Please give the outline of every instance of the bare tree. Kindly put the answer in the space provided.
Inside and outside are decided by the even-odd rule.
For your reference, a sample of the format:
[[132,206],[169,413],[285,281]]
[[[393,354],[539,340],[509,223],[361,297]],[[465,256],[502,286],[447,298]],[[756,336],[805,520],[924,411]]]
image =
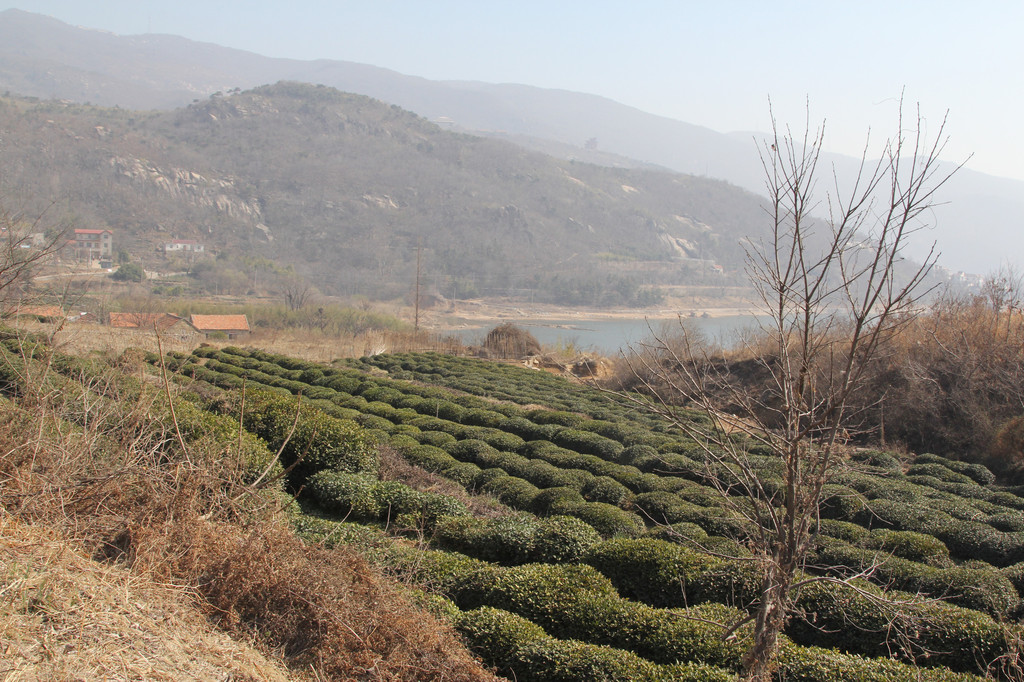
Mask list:
[[[829,481],[843,458],[848,431],[856,422],[847,400],[865,378],[865,371],[893,334],[915,314],[935,257],[934,247],[919,265],[908,263],[901,255],[911,235],[924,227],[922,217],[935,203],[935,192],[955,171],[940,170],[945,120],[932,143],[922,134],[920,113],[910,131],[905,130],[901,103],[898,131],[886,144],[878,162],[869,162],[866,144],[857,176],[844,192],[835,176],[821,201],[816,183],[825,126],[812,130],[809,119],[800,138],[781,128],[772,115],[772,137],[759,146],[769,200],[770,235],[748,247],[748,274],[764,315],[757,343],[748,345],[746,368],[765,378],[757,392],[746,390],[730,376],[731,364],[690,340],[682,324],[682,343],[658,334],[629,358],[631,374],[647,388],[633,400],[664,416],[702,445],[707,477],[722,493],[728,511],[738,522],[763,576],[758,600],[746,622],[753,621],[752,640],[743,661],[746,680],[769,680],[776,665],[779,635],[793,611]],[[694,420],[694,406],[710,418]],[[811,217],[817,211],[828,216],[821,220]]]
[[8,301],[20,297],[29,287],[31,275],[36,268],[51,259],[63,245],[66,239],[66,229],[50,229],[47,233],[43,227],[43,213],[32,219],[0,207],[0,301]]

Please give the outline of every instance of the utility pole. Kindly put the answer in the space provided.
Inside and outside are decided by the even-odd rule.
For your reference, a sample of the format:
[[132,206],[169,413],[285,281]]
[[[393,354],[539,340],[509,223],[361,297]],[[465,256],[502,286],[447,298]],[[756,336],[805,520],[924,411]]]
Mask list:
[[421,261],[422,243],[417,245],[416,258],[416,275],[414,292],[414,333],[418,333],[419,327],[420,290],[421,268]]

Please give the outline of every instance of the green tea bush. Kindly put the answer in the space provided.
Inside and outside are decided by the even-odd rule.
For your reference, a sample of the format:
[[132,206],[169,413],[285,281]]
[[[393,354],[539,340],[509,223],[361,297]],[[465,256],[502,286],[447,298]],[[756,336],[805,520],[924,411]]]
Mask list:
[[870,658],[857,655],[845,654],[832,649],[809,646],[800,646],[784,640],[779,649],[779,678],[789,682],[980,682],[978,677],[962,673],[954,673],[944,669],[922,668],[884,657]]
[[497,450],[482,440],[476,439],[468,439],[457,441],[451,441],[449,445],[445,446],[450,455],[461,461],[470,461],[479,463],[482,456],[486,454],[497,454]]
[[1001,573],[1008,579],[1017,591],[1019,596],[1024,597],[1024,562],[1020,562],[1000,569]]
[[458,460],[454,458],[442,449],[433,446],[416,444],[414,447],[400,449],[402,456],[411,463],[431,472],[438,473],[457,464]]
[[478,408],[467,409],[462,416],[461,423],[469,425],[498,428],[506,421],[506,417],[500,413],[490,410]]
[[525,441],[540,440],[546,440],[552,431],[549,425],[537,424],[524,417],[508,417],[501,425],[501,428],[508,433],[518,436]]
[[524,670],[518,654],[522,647],[534,641],[550,639],[543,629],[526,619],[507,611],[486,606],[482,606],[475,609],[463,612],[456,622],[456,627],[466,640],[469,648],[482,658],[486,664],[494,666],[499,674],[513,675],[515,679],[530,680],[529,671]]
[[415,426],[425,432],[430,432],[447,433],[446,428],[451,422],[428,415],[421,415],[415,419],[409,421],[408,423]]
[[307,490],[312,498],[324,509],[339,516],[351,516],[355,520],[376,520],[380,511],[372,495],[373,489],[377,482],[376,476],[368,473],[350,474],[333,471],[323,471],[310,477],[308,481]]
[[516,469],[518,475],[541,488],[560,487],[570,487],[578,491],[582,490],[587,484],[594,480],[593,475],[585,471],[573,469],[562,469],[542,460],[528,460],[530,464],[520,469]]
[[529,561],[532,556],[535,536],[541,524],[533,515],[517,513],[493,519],[486,519],[473,517],[445,519],[436,527],[434,541],[442,546],[483,560],[506,564],[520,564]]
[[[980,464],[953,460],[930,453],[925,453],[917,456],[914,460],[912,469],[919,465],[937,465],[956,473],[965,475],[981,485],[991,485],[995,480],[995,476],[988,468]],[[955,481],[960,479],[946,478],[942,473],[930,473],[942,480]]]
[[926,527],[934,518],[937,513],[949,520],[949,516],[923,506],[910,504],[889,499],[876,498],[869,501],[867,505],[856,513],[853,520],[867,527],[888,528],[898,530],[909,530],[918,531]]
[[669,525],[661,525],[650,528],[647,532],[647,536],[687,547],[703,546],[709,538],[705,530],[696,524],[687,522],[680,522]]
[[394,402],[394,407],[402,409],[410,409],[420,414],[428,414],[435,403],[419,395],[415,395],[405,394]]
[[515,509],[525,510],[530,509],[534,498],[540,491],[537,487],[520,478],[509,476],[492,479],[482,487],[482,491],[495,496],[503,503]]
[[644,519],[653,524],[673,524],[692,519],[697,512],[698,506],[684,501],[678,495],[664,491],[640,493],[634,497],[632,503],[638,514]]
[[1012,509],[1020,510],[1024,510],[1024,498],[1018,495],[1008,491],[997,491],[989,498],[989,502]]
[[573,640],[548,639],[532,641],[520,649],[518,655],[521,667],[527,672],[526,679],[556,682],[635,680],[653,679],[657,668],[655,664],[627,651]]
[[249,391],[246,396],[244,427],[263,438],[274,451],[282,447],[282,462],[286,467],[298,462],[293,472],[293,479],[301,481],[319,470],[330,469],[352,472],[375,471],[377,466],[376,450],[368,441],[363,430],[354,422],[332,418],[320,411],[291,399],[263,391]]
[[616,462],[624,449],[621,443],[590,432],[567,428],[553,435],[552,441],[558,445],[583,454],[591,454],[608,461]]
[[419,429],[417,427],[407,424],[397,423],[391,430],[392,435],[396,435],[403,434],[412,437],[419,433]]
[[888,452],[873,450],[865,450],[861,451],[856,451],[851,454],[851,460],[869,466],[876,467],[886,472],[897,473],[902,473],[902,464],[898,457]]
[[483,468],[496,467],[504,469],[509,475],[518,477],[527,480],[533,464],[532,460],[516,454],[508,452],[503,452],[492,449],[478,455],[476,459],[476,463]]
[[398,481],[378,481],[369,473],[354,474],[335,471],[322,471],[309,478],[307,489],[314,500],[323,508],[335,514],[358,520],[390,522],[401,516],[411,519],[418,527],[430,529],[444,517],[470,515],[465,506],[455,498],[437,493],[417,491]]
[[272,461],[277,451],[271,452],[263,439],[240,427],[237,418],[227,415],[214,414],[183,400],[175,400],[175,413],[178,426],[186,443],[194,450],[200,452],[205,451],[208,443],[211,450],[223,450],[225,444],[230,444],[230,449],[221,456],[226,460],[231,459],[236,462],[243,482],[251,483],[265,473],[264,480],[271,480],[283,473],[283,467],[280,462]]
[[949,550],[941,541],[934,537],[913,531],[900,531],[885,529],[877,529],[870,531],[869,537],[862,539],[862,545],[867,548],[879,550],[907,560],[940,566],[948,564],[949,558]]
[[413,436],[422,444],[442,448],[447,448],[455,444],[457,441],[454,436],[440,431],[427,431],[421,430]]
[[984,522],[997,530],[1005,532],[1019,532],[1024,531],[1024,516],[1018,512],[1005,512],[991,515],[984,518]]
[[420,445],[419,441],[411,435],[407,433],[393,433],[388,435],[388,445],[404,456],[407,452]]
[[587,501],[602,502],[618,506],[624,502],[630,495],[630,491],[624,486],[613,478],[606,476],[598,476],[593,478],[582,486],[581,492]]
[[927,462],[921,463],[920,457],[906,471],[907,476],[931,476],[945,482],[956,483],[973,483],[974,481],[968,476],[956,472],[944,465],[937,462]]
[[540,424],[552,424],[564,427],[577,428],[587,419],[581,415],[563,411],[540,409],[536,409],[527,413],[526,417],[535,423]]
[[394,428],[396,424],[385,418],[367,413],[361,413],[355,420],[359,425],[365,429],[377,429],[390,433]]
[[469,645],[487,664],[495,667],[498,673],[521,682],[668,682],[730,682],[735,678],[731,673],[714,667],[691,664],[658,665],[624,650],[572,640],[561,640],[550,637],[538,626],[526,619],[504,610],[482,607],[462,613],[455,625]]
[[504,451],[518,454],[525,444],[524,440],[515,434],[502,432],[498,432],[484,435],[481,439],[492,447],[500,451]]
[[838,543],[831,543],[818,548],[818,563],[832,565],[832,573],[849,574],[870,571],[872,581],[899,590],[945,599],[951,604],[1001,617],[1016,608],[1020,599],[1011,582],[992,567],[982,564],[978,567],[958,566],[938,567],[894,556],[888,556],[876,549],[864,549]]
[[654,458],[658,457],[658,451],[653,447],[649,445],[639,444],[636,444],[625,447],[619,457],[619,462],[626,464],[635,464],[637,460],[649,458]]
[[687,590],[691,579],[696,573],[709,568],[717,562],[714,558],[664,541],[648,538],[629,539],[622,538],[605,541],[592,548],[584,561],[609,578],[623,597],[660,607],[681,605],[687,603]]
[[534,544],[531,560],[544,563],[579,563],[593,546],[600,542],[600,535],[592,526],[577,518],[566,516],[552,516],[543,520],[534,537]]
[[544,489],[535,495],[531,503],[531,511],[542,516],[568,513],[570,510],[574,510],[585,502],[579,491],[571,487],[563,486]]
[[340,393],[351,395],[355,393],[359,390],[360,380],[354,377],[341,375],[334,375],[327,381],[326,386]]
[[645,529],[643,521],[635,514],[631,513],[612,505],[599,502],[584,502],[562,512],[580,519],[595,529],[604,537],[636,537],[643,533]]
[[452,598],[464,610],[490,606],[515,613],[539,625],[554,636],[578,639],[632,651],[657,663],[689,661],[736,669],[738,663],[739,647],[721,640],[719,627],[711,622],[730,622],[740,614],[721,605],[705,605],[688,610],[694,618],[632,602],[618,597],[609,581],[589,566],[575,565],[531,564],[519,567],[486,569],[462,573]]
[[439,401],[435,403],[433,412],[428,411],[427,414],[431,414],[437,418],[461,424],[468,409],[462,406],[449,400]]
[[494,467],[495,468],[481,468],[480,473],[475,476],[472,485],[475,490],[482,490],[492,481],[496,479],[508,477],[508,474],[502,469]]
[[435,531],[434,542],[439,545],[484,560],[513,565],[534,561],[550,563],[577,563],[588,548],[599,540],[597,532],[578,519],[557,516],[541,520],[531,514],[517,513],[492,519],[470,518],[446,518],[439,523]]
[[708,602],[732,604],[745,608],[756,599],[762,577],[752,562],[719,559],[704,553],[669,542],[652,538],[609,540],[593,547],[587,556],[586,562],[611,579],[622,596],[660,607],[671,607]]
[[394,403],[400,400],[404,396],[401,392],[395,389],[377,384],[373,385],[364,384],[358,394],[370,403],[379,402],[386,404],[390,406]]
[[476,465],[472,463],[454,461],[453,463],[440,469],[438,473],[463,487],[468,490],[473,489],[475,480],[476,481],[482,470]]
[[798,594],[797,606],[807,614],[806,618],[792,619],[785,630],[795,641],[811,646],[832,647],[851,653],[871,656],[888,649],[905,661],[945,666],[958,671],[983,673],[989,663],[1009,653],[1008,630],[987,615],[941,602],[915,601],[913,596],[905,593],[892,595],[893,601],[887,600],[878,589],[868,584],[858,585],[857,590],[845,585],[818,582],[805,585]]
[[902,475],[873,476],[863,473],[846,471],[841,473],[833,478],[833,483],[861,494],[868,500],[879,498],[911,504],[923,504],[924,494],[927,490],[906,480]]

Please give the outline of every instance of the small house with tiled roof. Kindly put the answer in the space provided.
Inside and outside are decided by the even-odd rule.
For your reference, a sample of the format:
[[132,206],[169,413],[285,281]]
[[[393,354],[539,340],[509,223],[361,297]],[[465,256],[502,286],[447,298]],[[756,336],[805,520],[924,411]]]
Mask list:
[[230,339],[248,335],[251,331],[246,314],[214,315],[202,315],[192,314],[189,319],[192,326],[199,332],[209,339],[212,334],[224,334]]
[[165,337],[185,341],[194,341],[198,334],[197,330],[191,325],[189,321],[179,316],[168,313],[122,312],[110,312],[108,320],[109,326],[118,329],[155,333]]
[[33,317],[42,322],[53,322],[65,318],[66,314],[62,307],[54,305],[18,305],[10,308],[6,311],[6,315],[13,317]]

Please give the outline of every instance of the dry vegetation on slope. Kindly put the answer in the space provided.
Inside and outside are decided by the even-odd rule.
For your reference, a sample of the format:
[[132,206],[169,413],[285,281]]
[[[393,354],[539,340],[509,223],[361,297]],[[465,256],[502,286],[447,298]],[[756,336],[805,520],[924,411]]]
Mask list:
[[271,493],[243,485],[242,438],[211,438],[208,432],[181,427],[161,402],[161,390],[143,389],[120,376],[89,377],[84,391],[56,375],[47,363],[28,360],[28,351],[21,357],[4,352],[5,388],[20,394],[13,400],[0,397],[0,568],[5,580],[0,596],[3,672],[11,679],[234,679],[492,680],[463,647],[452,630],[412,604],[395,584],[384,580],[354,553],[306,546],[292,534]]

